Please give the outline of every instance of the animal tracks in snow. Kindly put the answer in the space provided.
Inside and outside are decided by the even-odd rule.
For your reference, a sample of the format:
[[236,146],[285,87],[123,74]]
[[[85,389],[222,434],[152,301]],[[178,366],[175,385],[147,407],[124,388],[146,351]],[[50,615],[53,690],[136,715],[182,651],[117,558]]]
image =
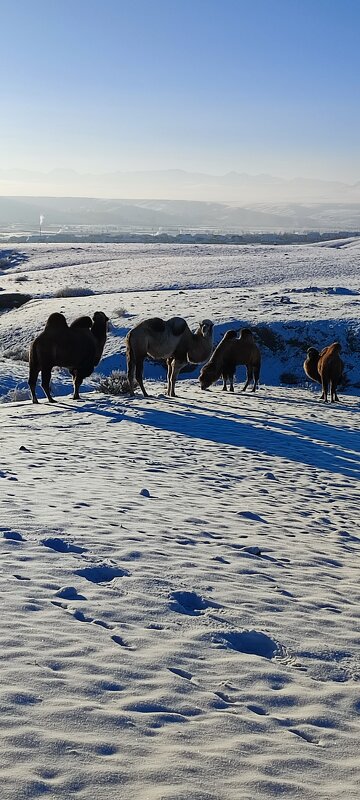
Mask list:
[[[54,606],[63,610],[77,621],[82,623],[86,623],[97,626],[104,629],[104,630],[111,631],[115,630],[115,626],[103,620],[91,616],[85,613],[80,609],[70,606],[66,603],[56,600],[52,600],[51,603]],[[111,634],[111,640],[125,649],[132,650],[136,649],[133,645],[129,643],[119,634]]]

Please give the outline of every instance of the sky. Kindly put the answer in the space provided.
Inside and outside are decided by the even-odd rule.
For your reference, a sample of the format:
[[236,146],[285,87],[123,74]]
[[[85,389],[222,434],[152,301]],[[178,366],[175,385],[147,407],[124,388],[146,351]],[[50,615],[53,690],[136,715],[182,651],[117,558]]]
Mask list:
[[254,174],[267,173],[289,179],[299,175],[353,183],[360,180],[360,0],[60,0],[0,0],[1,43],[0,64],[2,78],[0,142],[0,170],[35,170],[72,169],[82,173],[143,170],[178,169],[215,174],[237,171]]

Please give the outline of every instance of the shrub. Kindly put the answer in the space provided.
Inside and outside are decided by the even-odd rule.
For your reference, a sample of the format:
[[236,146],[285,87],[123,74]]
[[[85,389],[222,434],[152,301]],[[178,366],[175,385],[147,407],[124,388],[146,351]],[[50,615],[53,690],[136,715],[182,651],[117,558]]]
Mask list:
[[21,282],[25,282],[29,280],[29,277],[26,275],[16,275],[14,278],[14,282],[20,283]]
[[6,394],[0,397],[0,403],[21,402],[30,399],[30,393],[29,389],[16,387],[7,392]]
[[94,291],[88,288],[82,287],[63,287],[55,292],[54,295],[55,298],[79,297],[86,296],[94,295]]
[[281,337],[268,327],[263,325],[254,326],[254,330],[260,340],[261,344],[265,346],[273,352],[284,351],[285,347],[285,343]]
[[29,352],[28,348],[22,347],[20,344],[17,348],[16,346],[6,349],[2,354],[4,358],[9,359],[14,361],[29,362]]
[[32,299],[31,295],[16,293],[7,293],[0,295],[0,311],[8,311],[19,307]]
[[349,349],[351,353],[356,353],[360,351],[360,336],[359,332],[349,327],[346,334],[346,342]]
[[290,385],[295,386],[293,385],[297,385],[301,382],[300,381],[297,375],[293,373],[289,372],[282,372],[280,376],[280,382],[281,384]]
[[113,316],[116,318],[125,317],[129,316],[129,314],[125,308],[121,307],[120,307],[113,310],[112,315]]
[[98,382],[98,390],[106,394],[114,395],[116,396],[128,394],[130,393],[130,386],[126,374],[123,372],[114,370],[109,376],[101,376]]

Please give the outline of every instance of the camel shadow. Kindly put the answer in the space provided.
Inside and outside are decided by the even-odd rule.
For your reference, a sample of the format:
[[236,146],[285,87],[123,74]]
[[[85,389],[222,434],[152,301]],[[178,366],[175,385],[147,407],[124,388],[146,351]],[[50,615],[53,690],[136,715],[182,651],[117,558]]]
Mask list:
[[360,479],[360,433],[318,422],[303,422],[290,418],[284,424],[256,419],[255,424],[247,417],[223,412],[219,415],[217,410],[210,414],[202,409],[184,407],[180,409],[175,405],[167,411],[152,404],[151,398],[134,409],[129,400],[124,401],[118,409],[114,406],[109,408],[109,400],[104,401],[102,406],[89,402],[73,407],[75,411],[93,413],[105,417],[110,424],[116,424],[123,421],[182,436],[218,445],[225,445],[274,458],[279,458],[349,478]]

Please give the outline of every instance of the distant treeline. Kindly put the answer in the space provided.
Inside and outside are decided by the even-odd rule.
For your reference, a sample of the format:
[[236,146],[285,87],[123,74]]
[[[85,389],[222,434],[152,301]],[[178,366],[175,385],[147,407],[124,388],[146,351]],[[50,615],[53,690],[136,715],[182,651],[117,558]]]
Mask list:
[[233,234],[193,233],[170,234],[166,233],[157,234],[135,233],[118,233],[114,234],[102,233],[85,234],[75,233],[65,233],[37,235],[10,236],[6,241],[20,243],[24,242],[31,243],[45,242],[52,243],[123,243],[156,244],[161,243],[168,244],[226,244],[230,245],[257,244],[284,245],[314,243],[360,236],[360,231],[342,231],[321,233],[317,231],[308,231],[310,232],[296,233],[287,232],[281,233],[255,233]]

